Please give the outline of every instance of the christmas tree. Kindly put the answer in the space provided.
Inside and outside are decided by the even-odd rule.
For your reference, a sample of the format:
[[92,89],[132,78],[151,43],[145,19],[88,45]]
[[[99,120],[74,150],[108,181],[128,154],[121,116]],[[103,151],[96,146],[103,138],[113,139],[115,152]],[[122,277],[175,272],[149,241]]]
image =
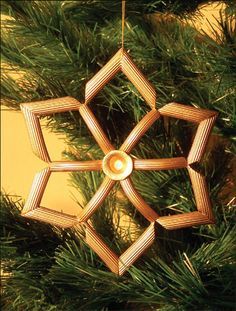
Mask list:
[[[236,92],[236,40],[235,19],[236,7],[234,1],[225,1],[216,28],[212,28],[213,36],[202,33],[186,22],[186,18],[193,20],[198,12],[198,6],[206,1],[181,1],[177,0],[157,1],[140,0],[126,2],[125,46],[136,64],[157,90],[157,109],[172,101],[218,112],[216,123],[203,161],[196,168],[206,176],[216,224],[169,231],[157,225],[157,239],[143,256],[121,276],[113,274],[83,240],[84,230],[79,228],[62,229],[45,223],[25,218],[20,215],[24,202],[3,192],[1,199],[2,306],[3,310],[164,310],[235,310],[235,304],[235,201],[234,188],[235,184]],[[82,101],[86,82],[117,52],[121,41],[121,1],[92,0],[88,1],[1,1],[2,14],[9,17],[3,21],[2,40],[2,52],[3,68],[1,85],[2,103],[13,109],[20,109],[20,103],[70,96]],[[135,125],[147,113],[147,106],[138,91],[120,72],[96,96],[90,107],[114,146],[119,147]],[[135,187],[150,206],[160,215],[180,214],[194,211],[196,207],[192,186],[186,169],[157,171],[137,171],[131,176]],[[92,225],[115,252],[122,253],[147,227],[147,222],[124,196],[121,188],[115,187],[91,220]],[[186,156],[197,128],[191,123],[170,118],[160,118],[142,138],[131,154],[137,158],[166,158]],[[71,152],[64,152],[64,158],[75,161],[101,159],[102,153],[79,114],[73,111],[69,113],[57,113],[47,119],[48,128],[55,133],[64,133]],[[71,183],[80,193],[82,200],[77,204],[83,208],[97,190],[104,177],[100,172],[72,172]],[[23,79],[16,81],[10,76],[12,71],[23,72]]]

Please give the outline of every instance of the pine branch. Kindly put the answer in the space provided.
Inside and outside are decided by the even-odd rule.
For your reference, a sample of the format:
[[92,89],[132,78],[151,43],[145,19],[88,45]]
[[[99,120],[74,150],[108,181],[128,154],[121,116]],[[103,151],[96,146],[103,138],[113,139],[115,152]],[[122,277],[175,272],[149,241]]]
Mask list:
[[[121,278],[110,273],[98,257],[83,241],[84,232],[71,230],[65,231],[38,222],[25,219],[19,215],[23,204],[6,195],[2,197],[1,240],[3,252],[3,269],[6,274],[3,291],[3,310],[142,310],[234,310],[235,237],[233,195],[229,190],[229,177],[233,170],[235,125],[235,34],[232,11],[218,22],[223,32],[216,42],[207,36],[200,36],[197,31],[174,18],[168,21],[160,14],[150,17],[145,13],[160,12],[173,12],[185,16],[202,1],[188,1],[188,5],[180,1],[144,1],[127,2],[126,35],[126,47],[137,65],[154,85],[158,94],[157,108],[173,100],[202,108],[217,110],[219,115],[215,132],[227,138],[219,141],[199,167],[207,175],[216,222],[215,226],[205,226],[170,232],[157,227],[158,239],[144,256]],[[105,64],[116,51],[119,45],[121,31],[120,24],[120,4],[104,1],[2,1],[2,12],[11,17],[3,22],[2,52],[3,60],[2,93],[3,103],[15,109],[23,102],[69,95],[83,101],[85,83]],[[120,73],[95,97],[90,106],[113,144],[118,148],[126,137],[128,133],[147,111],[147,106],[137,91]],[[161,214],[188,212],[196,209],[188,174],[183,170],[166,171],[134,174],[133,182],[147,202]],[[128,202],[120,198],[120,189],[115,188],[110,196],[98,210],[92,220],[94,227],[118,254],[132,242],[132,233],[136,238],[146,225],[143,219]],[[160,119],[147,133],[133,152],[134,156],[141,158],[161,158],[187,155],[196,128],[186,122]],[[92,138],[78,113],[55,114],[47,119],[49,127],[52,131],[66,134],[71,151],[64,155],[70,160],[102,159],[102,152]],[[104,177],[96,173],[72,174],[71,183],[84,194],[82,205],[87,203]],[[118,229],[121,219],[113,220],[120,212],[128,214],[135,226],[128,222],[128,230]],[[16,80],[12,78],[12,73],[16,68],[23,75]],[[227,11],[235,4],[228,1]]]

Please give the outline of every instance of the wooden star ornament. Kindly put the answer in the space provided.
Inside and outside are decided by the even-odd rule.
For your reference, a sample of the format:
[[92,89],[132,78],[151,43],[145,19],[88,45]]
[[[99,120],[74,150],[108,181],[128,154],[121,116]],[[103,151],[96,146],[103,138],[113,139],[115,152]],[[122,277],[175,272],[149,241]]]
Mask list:
[[[22,212],[23,216],[47,222],[65,228],[80,225],[86,226],[86,240],[88,244],[114,273],[122,275],[142,254],[155,240],[155,224],[157,223],[169,230],[187,227],[195,225],[214,223],[205,177],[194,168],[194,164],[200,162],[203,156],[208,139],[216,117],[216,112],[192,107],[176,103],[169,103],[157,111],[156,106],[156,92],[154,88],[136,66],[126,51],[122,47],[109,61],[85,86],[85,100],[83,104],[74,98],[68,97],[23,104],[21,106],[26,122],[33,150],[38,157],[48,164],[47,168],[36,174],[30,193]],[[118,150],[114,148],[90,109],[89,104],[94,97],[119,71],[122,71],[138,90],[150,108],[150,110],[134,128]],[[78,111],[100,147],[104,153],[104,159],[90,161],[51,161],[49,156],[40,125],[39,117],[74,110]],[[196,211],[182,214],[167,216],[159,216],[147,203],[133,185],[130,176],[134,170],[159,170],[180,169],[187,168],[193,188],[196,204]],[[114,253],[92,227],[89,219],[101,205],[117,182],[119,182],[126,196],[135,207],[150,223],[142,235],[120,256]],[[51,174],[55,172],[71,172],[73,171],[102,171],[106,174],[104,180],[95,194],[82,211],[78,217],[40,206],[41,200]],[[188,157],[180,157],[156,159],[136,159],[130,154],[132,150],[147,131],[161,116],[171,117],[197,123],[198,127]]]

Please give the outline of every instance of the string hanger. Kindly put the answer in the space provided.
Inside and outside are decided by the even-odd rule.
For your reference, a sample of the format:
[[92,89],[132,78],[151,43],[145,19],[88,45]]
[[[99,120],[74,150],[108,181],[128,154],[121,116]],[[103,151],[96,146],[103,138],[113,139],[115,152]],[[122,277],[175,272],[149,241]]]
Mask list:
[[125,20],[125,7],[126,1],[124,0],[122,0],[122,51],[124,48],[124,36]]

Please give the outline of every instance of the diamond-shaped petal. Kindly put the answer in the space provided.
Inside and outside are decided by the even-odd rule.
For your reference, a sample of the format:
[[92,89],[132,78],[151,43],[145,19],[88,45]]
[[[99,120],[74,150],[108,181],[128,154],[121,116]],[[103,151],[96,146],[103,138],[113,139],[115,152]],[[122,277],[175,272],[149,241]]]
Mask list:
[[86,241],[88,244],[97,254],[104,262],[110,269],[110,270],[119,275],[123,275],[126,270],[142,255],[145,250],[147,250],[153,242],[155,238],[155,224],[153,221],[149,226],[137,240],[119,257],[111,250],[96,232],[87,222],[86,225]]
[[22,215],[26,217],[46,222],[62,227],[69,227],[74,226],[77,220],[76,217],[65,213],[59,212],[40,206],[41,201],[48,182],[49,178],[51,174],[50,168],[47,168],[42,171],[36,174],[32,186],[30,193],[23,210]]
[[51,209],[40,206],[41,201],[44,193],[45,192],[50,175],[54,172],[61,172],[84,171],[94,171],[101,170],[102,165],[102,161],[97,160],[95,161],[72,161],[68,162],[64,161],[58,162],[51,162],[49,167],[46,168],[40,172],[35,175],[33,183],[27,200],[22,211],[22,215],[29,218],[35,219],[53,224],[62,227],[70,227],[79,222],[76,216],[72,216],[68,214],[60,212],[55,211]]
[[81,115],[93,135],[101,148],[104,152],[106,154],[115,149],[114,148],[109,141],[92,112],[87,105],[106,84],[121,70],[138,90],[152,110],[146,115],[144,117],[133,130],[119,149],[128,153],[129,153],[155,121],[159,118],[160,114],[155,108],[156,96],[156,92],[154,88],[148,80],[144,76],[134,63],[127,52],[121,48],[97,73],[97,74],[88,81],[85,88],[85,104],[80,107]]
[[169,230],[177,229],[187,227],[198,225],[207,224],[214,224],[214,217],[212,212],[211,205],[207,188],[205,177],[194,169],[189,166],[187,168],[189,173],[193,189],[195,199],[196,203],[197,211],[175,215],[164,216],[157,219],[157,222],[164,227]]
[[189,165],[196,162],[200,162],[204,153],[207,142],[214,123],[217,116],[217,113],[213,111],[202,109],[176,103],[170,103],[158,110],[162,115],[180,119],[196,123],[199,123],[199,125],[192,145],[187,159]]
[[85,104],[88,104],[103,87],[121,70],[133,84],[137,89],[151,108],[151,109],[155,109],[156,97],[156,91],[152,85],[144,76],[134,63],[128,54],[125,50],[121,48],[106,64],[106,65],[101,68],[99,72],[88,81],[85,88]]
[[62,97],[64,98],[52,99],[43,101],[39,101],[31,103],[27,103],[21,104],[21,109],[25,117],[27,127],[30,138],[31,145],[34,153],[41,159],[46,162],[51,162],[42,132],[39,120],[40,116],[50,115],[54,113],[63,112],[74,110],[78,110],[80,103],[75,99],[71,97]]

